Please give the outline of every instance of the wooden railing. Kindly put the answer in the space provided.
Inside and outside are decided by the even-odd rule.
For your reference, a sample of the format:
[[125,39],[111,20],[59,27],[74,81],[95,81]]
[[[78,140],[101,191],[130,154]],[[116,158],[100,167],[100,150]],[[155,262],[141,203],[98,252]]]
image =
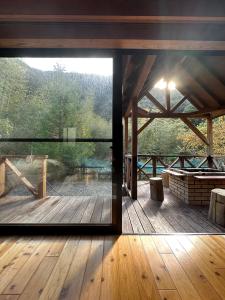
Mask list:
[[[30,156],[14,155],[2,155],[4,156],[0,156],[0,196],[5,195],[6,191],[6,172],[7,168],[11,170],[17,177],[20,181],[36,198],[40,199],[46,197],[47,191],[46,185],[47,179],[47,162],[48,156],[38,156],[34,155]],[[41,164],[40,171],[40,179],[36,187],[27,179],[12,161],[16,159],[26,159],[27,161],[27,158],[31,158],[33,160],[40,160]]]
[[[153,177],[157,176],[157,171],[159,167],[170,168],[186,168],[184,167],[197,168],[205,167],[212,168],[219,168],[218,159],[223,159],[225,163],[225,156],[218,156],[220,155],[211,156],[205,157],[207,156],[191,155],[160,155],[144,154],[140,154],[136,157],[138,162],[137,165],[137,179],[142,177],[138,175],[142,174],[146,179],[148,179],[153,176]],[[132,184],[132,155],[126,154],[124,157],[124,181],[127,191],[130,191]],[[153,172],[147,173],[145,169],[150,163]],[[142,160],[142,164],[138,163]],[[198,162],[196,165],[196,160]],[[194,158],[195,164],[193,161]]]

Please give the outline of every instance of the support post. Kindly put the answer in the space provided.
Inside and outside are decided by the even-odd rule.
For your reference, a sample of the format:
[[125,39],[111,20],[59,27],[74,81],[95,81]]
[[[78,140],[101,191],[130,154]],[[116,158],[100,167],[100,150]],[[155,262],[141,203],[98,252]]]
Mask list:
[[127,171],[128,169],[128,158],[127,160],[126,155],[128,152],[128,142],[129,144],[128,137],[128,117],[124,117],[124,138],[125,136],[124,141],[124,182],[127,186],[128,184],[128,175],[127,177],[128,173]]
[[166,105],[167,111],[170,111],[171,106],[170,101],[171,103],[170,96],[170,91],[168,87],[166,87]]
[[207,149],[207,153],[208,167],[211,168],[213,167],[213,157],[212,159],[213,153],[213,122],[211,117],[207,117],[207,136],[208,142]]
[[125,140],[124,151],[126,155],[128,152],[128,142],[129,144],[128,139],[128,117],[125,117],[124,120],[124,129],[125,133],[124,131]]
[[4,160],[1,160],[0,163],[0,196],[4,194],[5,190],[5,182],[6,174],[5,170],[6,172],[5,164]]
[[38,187],[38,194],[37,198],[40,199],[45,198],[47,195],[47,183],[46,185],[47,179],[47,158],[46,158],[41,161],[41,165],[40,180]]
[[156,156],[152,156],[152,163],[153,173],[153,177],[156,177],[157,175],[157,157]]
[[132,103],[132,141],[131,150],[132,154],[131,175],[131,198],[135,200],[137,199],[137,99],[134,99]]

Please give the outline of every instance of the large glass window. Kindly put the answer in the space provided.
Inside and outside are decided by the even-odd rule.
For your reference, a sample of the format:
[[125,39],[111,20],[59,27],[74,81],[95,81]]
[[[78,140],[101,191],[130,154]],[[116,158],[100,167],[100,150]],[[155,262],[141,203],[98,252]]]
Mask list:
[[88,223],[110,224],[112,220],[112,70],[113,62],[112,58],[0,58],[1,71],[0,76],[0,154],[1,160],[0,175],[0,223],[67,223],[71,224]]

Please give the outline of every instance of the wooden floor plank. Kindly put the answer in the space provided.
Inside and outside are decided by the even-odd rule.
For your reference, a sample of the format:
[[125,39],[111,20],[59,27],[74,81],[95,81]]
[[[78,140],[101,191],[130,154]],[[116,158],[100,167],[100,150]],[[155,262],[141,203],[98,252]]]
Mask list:
[[[2,271],[0,275],[0,294],[4,294],[3,292],[4,290],[11,281],[17,274],[31,256],[33,251],[37,248],[41,241],[39,240],[32,240],[26,244],[25,247],[24,246],[11,261],[8,265],[4,266]],[[6,294],[14,294],[10,292]]]
[[129,198],[127,198],[126,204],[125,202],[126,207],[130,220],[132,220],[131,223],[133,230],[136,233],[144,233],[144,230],[141,222],[135,210],[131,199]]
[[179,243],[177,239],[175,237],[171,236],[172,237],[166,237],[166,239],[170,246],[173,252],[180,264],[182,266],[193,285],[198,292],[202,299],[213,300],[219,300],[221,299],[213,287],[207,279],[204,274],[192,260],[191,258],[184,249]]
[[19,295],[0,295],[0,300],[15,300],[19,299]]
[[78,238],[73,237],[67,241],[63,250],[53,270],[41,294],[39,299],[41,300],[52,299],[57,299],[59,296],[66,277],[74,256],[78,242]]
[[83,282],[80,297],[80,299],[99,299],[100,297],[102,274],[102,264],[103,250],[103,246],[104,244],[103,239],[99,238],[93,238],[92,241],[91,248],[89,254]]
[[130,244],[127,236],[122,236],[117,239],[119,254],[119,266],[118,270],[119,270],[118,274],[119,278],[119,292],[120,298],[118,299],[137,300],[141,299],[139,288],[136,278],[136,271],[133,264],[133,259]]
[[158,252],[156,247],[151,237],[149,236],[143,236],[141,237],[143,245],[147,258],[152,270],[155,280],[158,289],[175,289],[175,286],[165,265],[159,253]]
[[42,261],[38,268],[27,285],[26,286],[22,294],[19,299],[22,300],[34,299],[32,300],[39,299],[39,298],[44,288],[46,283],[48,280],[51,273],[57,262],[58,257],[45,257]]
[[142,300],[143,299],[152,299],[152,295],[158,293],[154,279],[154,277],[147,259],[140,237],[136,235],[137,236],[131,235],[133,236],[129,236],[129,240],[132,254],[134,267],[136,271],[136,280],[138,284],[139,292]]
[[225,299],[225,278],[217,271],[215,269],[212,264],[208,263],[209,262],[202,257],[202,253],[199,252],[199,249],[195,248],[194,246],[188,238],[183,236],[181,236],[177,237],[177,238],[179,242],[189,255],[193,261],[198,267],[211,284],[222,299]]
[[189,299],[196,300],[201,300],[201,299],[197,291],[194,287],[192,283],[187,276],[185,272],[177,260],[174,254],[161,254],[162,257],[164,262],[177,289],[183,300],[191,300]]
[[33,252],[30,256],[29,258],[19,271],[9,283],[7,287],[5,289],[3,293],[4,294],[21,294],[25,287],[28,282],[38,268],[41,262],[44,258],[48,252],[49,249],[51,245],[51,241],[45,240],[43,240]]
[[161,296],[161,300],[183,300],[180,297],[179,292],[178,294],[177,290],[159,290],[160,296]]
[[225,260],[220,258],[216,253],[216,252],[211,250],[199,237],[195,236],[190,236],[189,238],[193,244],[199,251],[206,260],[216,268],[225,268]]
[[152,238],[154,242],[155,246],[156,244],[157,249],[160,254],[167,254],[172,253],[172,251],[168,244],[165,240],[165,237],[163,236],[154,235],[153,237],[152,235]]
[[[115,300],[119,299],[119,275],[118,277],[119,268],[118,255],[119,257],[118,249],[117,236],[113,237],[107,236],[109,237],[105,237],[104,242],[104,252],[103,254],[102,273],[101,289],[100,298],[102,300]],[[109,293],[108,291],[110,291],[110,295]]]
[[134,233],[130,218],[128,214],[125,202],[126,201],[124,198],[122,206],[122,221],[123,219],[122,225],[122,229],[123,233]]
[[85,238],[81,238],[77,247],[77,249],[72,262],[65,280],[61,289],[60,295],[59,298],[60,300],[67,299],[71,299],[76,300],[80,299],[81,289],[85,272],[91,246],[91,238],[87,237]]

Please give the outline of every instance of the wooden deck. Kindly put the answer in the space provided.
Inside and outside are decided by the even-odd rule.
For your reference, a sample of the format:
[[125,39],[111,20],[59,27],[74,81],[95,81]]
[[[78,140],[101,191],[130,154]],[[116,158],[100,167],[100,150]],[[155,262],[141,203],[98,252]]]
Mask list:
[[39,238],[35,237],[14,239],[15,238],[1,239],[0,248],[0,300],[59,299],[72,300],[80,299],[122,300],[142,300],[146,299],[155,300],[218,300],[225,299],[225,240],[224,236],[139,236],[128,236],[124,235],[119,237],[74,237],[68,238],[57,237]]
[[[11,195],[0,199],[0,223],[102,223],[106,224],[111,222],[111,191],[107,192],[107,188],[105,188],[104,194],[99,194],[100,186],[98,186],[98,191],[91,196],[91,191],[84,193],[84,188],[80,188],[76,196],[51,196],[43,200],[37,200],[32,196],[19,196]],[[138,187],[138,200],[133,201],[128,197],[123,197],[123,233],[173,233],[177,232],[186,233],[217,233],[224,232],[224,228],[212,224],[207,218],[208,208],[204,207],[190,207],[174,196],[165,188],[165,200],[161,203],[150,199],[149,187],[149,183],[143,182],[139,182]],[[67,193],[72,195],[74,191],[69,189],[70,185],[67,188]]]
[[25,196],[9,196],[0,200],[0,223],[111,223],[111,196],[99,196],[51,196],[42,200],[38,200],[31,196],[23,197]]
[[208,207],[191,206],[186,204],[172,194],[168,189],[164,189],[164,201],[162,202],[154,201],[150,199],[150,188],[148,182],[138,182],[138,200],[133,201],[128,197],[124,197],[123,202],[123,233],[173,233],[177,232],[186,233],[215,233],[224,232],[225,229],[219,226],[214,225],[207,219]]

